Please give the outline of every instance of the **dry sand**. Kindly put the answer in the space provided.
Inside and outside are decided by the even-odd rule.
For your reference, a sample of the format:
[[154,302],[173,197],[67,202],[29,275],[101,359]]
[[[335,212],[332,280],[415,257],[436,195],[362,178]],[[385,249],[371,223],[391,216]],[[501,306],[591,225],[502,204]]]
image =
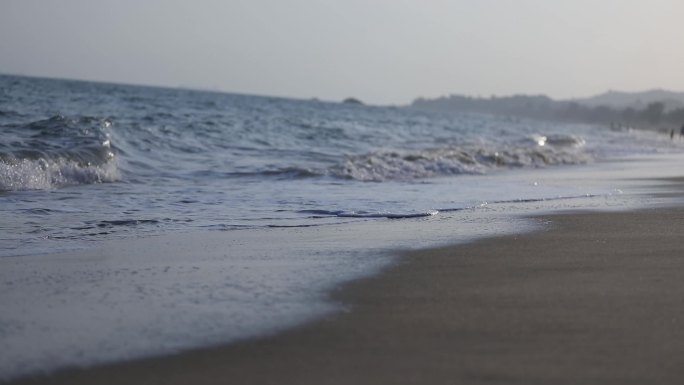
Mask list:
[[684,384],[684,209],[650,209],[632,213],[590,213],[544,217],[551,222],[547,230],[532,234],[488,240],[472,244],[407,253],[400,263],[376,277],[348,284],[333,294],[334,299],[349,305],[349,311],[275,336],[172,356],[82,370],[70,370],[31,380],[25,383],[81,384],[533,384]]

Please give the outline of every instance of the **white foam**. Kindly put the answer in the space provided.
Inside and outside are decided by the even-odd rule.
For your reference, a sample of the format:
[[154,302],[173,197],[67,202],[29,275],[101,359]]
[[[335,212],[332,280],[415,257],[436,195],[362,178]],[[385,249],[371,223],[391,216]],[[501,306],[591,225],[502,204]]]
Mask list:
[[[591,155],[581,149],[581,145],[568,146],[567,143],[581,143],[575,140],[540,137],[534,139],[534,146],[527,145],[517,146],[470,145],[428,149],[417,151],[401,151],[379,152],[349,157],[343,165],[332,168],[333,175],[364,181],[407,180],[466,174],[482,174],[499,168],[532,168],[563,164],[581,164],[592,160]],[[549,145],[555,141],[562,142],[561,146]]]
[[108,161],[100,165],[83,165],[74,161],[62,159],[53,160],[37,159],[24,159],[8,162],[0,162],[0,191],[47,190],[69,185],[98,183],[119,181],[120,177],[116,159],[112,153]]

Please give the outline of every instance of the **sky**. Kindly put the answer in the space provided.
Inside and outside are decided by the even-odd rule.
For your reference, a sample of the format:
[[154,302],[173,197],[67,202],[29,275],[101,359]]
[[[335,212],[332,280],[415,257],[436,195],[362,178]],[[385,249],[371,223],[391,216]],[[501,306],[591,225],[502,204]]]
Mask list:
[[657,88],[684,91],[684,0],[184,0],[0,0],[0,73],[219,90],[238,93],[332,100],[355,97],[372,104],[409,104],[414,98],[458,94],[477,96],[523,94],[546,94],[559,99],[589,96],[611,89],[633,91]]

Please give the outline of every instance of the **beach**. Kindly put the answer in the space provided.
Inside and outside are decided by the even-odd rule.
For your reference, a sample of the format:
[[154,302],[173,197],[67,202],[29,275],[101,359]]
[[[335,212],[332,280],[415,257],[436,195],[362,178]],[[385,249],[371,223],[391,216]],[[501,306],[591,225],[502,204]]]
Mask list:
[[684,99],[683,54],[663,36],[678,36],[684,1],[594,3],[588,13],[586,4],[557,0],[552,6],[535,0],[497,3],[458,1],[344,2],[296,1],[165,2],[162,13],[157,3],[58,1],[0,1],[0,167],[0,384],[171,384],[361,384],[540,384],[684,384]]
[[680,383],[684,377],[684,331],[682,235],[684,208],[661,207],[629,212],[593,212],[552,215],[534,219],[545,224],[542,230],[526,234],[493,238],[469,244],[406,252],[398,263],[378,275],[349,283],[331,293],[332,300],[346,305],[346,310],[291,330],[222,347],[195,350],[181,354],[102,366],[83,370],[73,369],[14,382],[18,384],[189,384],[235,383],[240,384],[419,384],[609,384]]
[[409,108],[373,107],[318,101],[0,75],[7,92],[0,125],[7,142],[0,153],[0,288],[0,381],[23,383],[374,383],[549,383],[664,382],[677,380],[680,213],[680,193],[684,143],[657,131],[564,122],[546,122],[482,114],[436,114]]

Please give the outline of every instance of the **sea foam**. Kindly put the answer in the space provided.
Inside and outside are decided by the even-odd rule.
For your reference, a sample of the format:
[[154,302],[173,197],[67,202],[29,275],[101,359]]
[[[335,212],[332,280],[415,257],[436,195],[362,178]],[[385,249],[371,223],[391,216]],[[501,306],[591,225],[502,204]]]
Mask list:
[[50,118],[33,121],[28,123],[7,125],[1,128],[8,139],[0,149],[0,191],[45,190],[71,185],[113,182],[120,179],[116,150],[112,144],[110,128],[113,124],[110,120],[91,117],[67,117],[60,114]]
[[534,136],[528,144],[513,143],[506,145],[464,145],[409,151],[383,151],[360,155],[350,156],[343,164],[332,168],[331,173],[336,176],[365,181],[407,180],[468,174],[483,174],[495,169],[510,168],[534,168],[565,164],[581,164],[589,162],[592,158],[591,154],[583,150],[584,139],[569,136],[559,137]]
[[120,174],[115,158],[101,165],[82,165],[77,162],[63,159],[52,160],[41,159],[37,160],[22,159],[12,162],[0,162],[0,191],[45,190],[71,185],[114,182],[120,179]]

